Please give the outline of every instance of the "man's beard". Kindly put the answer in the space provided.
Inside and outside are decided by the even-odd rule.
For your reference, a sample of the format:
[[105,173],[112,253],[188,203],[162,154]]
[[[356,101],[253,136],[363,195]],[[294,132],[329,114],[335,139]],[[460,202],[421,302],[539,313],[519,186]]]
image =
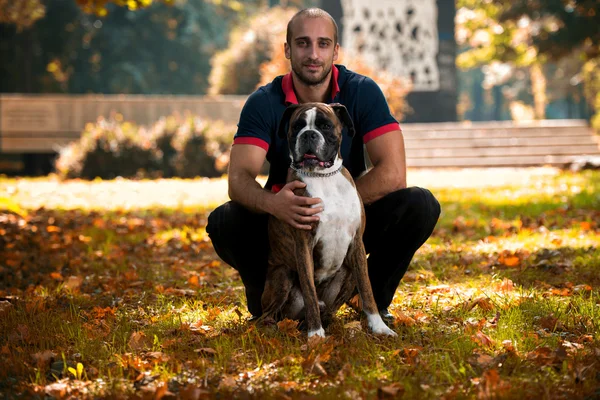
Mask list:
[[300,68],[297,68],[292,59],[292,70],[302,83],[308,86],[318,86],[324,83],[328,75],[332,69],[332,64],[329,64],[328,68],[324,70],[322,74],[318,76],[308,75],[303,73],[302,69],[303,65],[300,65]]

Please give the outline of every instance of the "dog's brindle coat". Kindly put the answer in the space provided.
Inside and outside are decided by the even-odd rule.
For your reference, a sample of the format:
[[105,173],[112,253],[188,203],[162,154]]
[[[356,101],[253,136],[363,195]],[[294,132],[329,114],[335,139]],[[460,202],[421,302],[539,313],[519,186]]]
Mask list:
[[366,255],[362,240],[365,224],[364,207],[349,173],[342,165],[340,150],[343,124],[347,127],[350,136],[354,135],[354,127],[346,108],[341,104],[305,103],[288,107],[280,123],[278,135],[283,136],[289,118],[288,141],[292,162],[287,177],[287,182],[299,180],[307,184],[305,188],[295,190],[295,195],[321,198],[324,210],[319,214],[320,220],[311,224],[312,230],[297,229],[273,216],[269,218],[268,228],[270,245],[269,263],[265,287],[262,298],[263,319],[306,319],[309,336],[326,336],[320,319],[327,321],[351,297],[357,284],[363,310],[367,316],[369,328],[375,333],[396,336],[395,332],[386,326],[377,310],[368,276]]

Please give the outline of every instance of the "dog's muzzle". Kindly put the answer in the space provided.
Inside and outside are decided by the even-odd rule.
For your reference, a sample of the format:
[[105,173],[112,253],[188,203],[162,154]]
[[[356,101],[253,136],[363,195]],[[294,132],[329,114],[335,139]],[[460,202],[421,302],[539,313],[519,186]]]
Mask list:
[[[330,151],[328,151],[326,142],[322,133],[315,130],[307,130],[299,134],[296,145],[296,150],[294,160],[295,166],[302,168],[317,168],[315,167],[327,168],[333,165],[334,160]],[[332,155],[336,155],[334,151]]]

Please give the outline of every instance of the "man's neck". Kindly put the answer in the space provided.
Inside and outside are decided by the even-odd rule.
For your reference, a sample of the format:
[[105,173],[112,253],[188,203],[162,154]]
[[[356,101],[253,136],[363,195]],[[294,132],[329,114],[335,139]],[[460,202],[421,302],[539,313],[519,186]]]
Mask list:
[[331,93],[331,79],[332,73],[331,71],[321,85],[307,85],[300,81],[294,72],[293,75],[293,79],[294,91],[299,103],[318,102],[328,103]]

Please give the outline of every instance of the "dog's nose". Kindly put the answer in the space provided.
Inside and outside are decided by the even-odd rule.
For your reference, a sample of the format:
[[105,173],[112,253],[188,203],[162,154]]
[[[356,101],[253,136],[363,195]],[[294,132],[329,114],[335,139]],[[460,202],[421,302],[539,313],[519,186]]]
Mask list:
[[308,131],[307,133],[308,137],[312,140],[317,140],[318,138],[318,132],[314,131]]

